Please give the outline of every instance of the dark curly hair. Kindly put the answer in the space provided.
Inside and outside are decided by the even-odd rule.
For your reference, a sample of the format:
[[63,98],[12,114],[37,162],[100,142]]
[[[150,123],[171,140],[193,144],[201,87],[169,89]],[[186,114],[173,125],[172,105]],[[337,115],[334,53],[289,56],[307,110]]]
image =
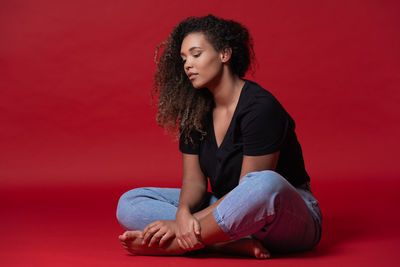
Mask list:
[[[204,128],[206,124],[207,116],[214,106],[213,96],[207,88],[195,89],[186,75],[180,53],[182,41],[189,33],[199,32],[205,34],[207,39],[217,52],[226,47],[230,47],[232,51],[230,62],[230,67],[233,73],[240,77],[244,76],[254,58],[253,41],[248,31],[244,26],[237,22],[216,17],[210,14],[202,17],[189,17],[180,22],[172,31],[167,39],[157,46],[155,59],[157,64],[157,70],[154,77],[154,83],[152,93],[153,99],[158,97],[158,110],[156,118],[158,124],[171,133],[178,137],[178,133],[185,142],[193,142],[191,135],[196,131],[201,134],[202,138],[206,135]],[[158,62],[157,59],[160,48],[165,48]]]

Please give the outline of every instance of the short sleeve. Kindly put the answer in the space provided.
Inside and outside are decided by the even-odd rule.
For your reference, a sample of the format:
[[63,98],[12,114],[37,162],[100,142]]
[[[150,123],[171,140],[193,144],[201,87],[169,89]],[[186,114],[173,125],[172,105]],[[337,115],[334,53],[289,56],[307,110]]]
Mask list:
[[272,97],[258,97],[252,105],[249,106],[244,115],[241,122],[241,130],[243,138],[243,155],[256,156],[273,153],[279,151],[286,138],[289,126],[289,120],[288,115],[284,109],[277,100]]
[[182,153],[191,154],[199,154],[200,135],[200,133],[196,131],[193,131],[190,135],[194,142],[195,143],[190,142],[190,140],[189,139],[186,143],[185,140],[185,139],[181,134],[179,141],[179,149]]

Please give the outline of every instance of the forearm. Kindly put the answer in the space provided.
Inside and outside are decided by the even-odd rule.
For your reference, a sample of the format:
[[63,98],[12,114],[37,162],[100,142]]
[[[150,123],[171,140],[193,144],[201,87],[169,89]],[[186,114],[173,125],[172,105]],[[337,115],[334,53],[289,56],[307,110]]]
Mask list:
[[184,180],[182,184],[177,214],[180,212],[188,212],[193,213],[194,209],[195,211],[201,203],[205,194],[206,190],[206,182],[193,180]]

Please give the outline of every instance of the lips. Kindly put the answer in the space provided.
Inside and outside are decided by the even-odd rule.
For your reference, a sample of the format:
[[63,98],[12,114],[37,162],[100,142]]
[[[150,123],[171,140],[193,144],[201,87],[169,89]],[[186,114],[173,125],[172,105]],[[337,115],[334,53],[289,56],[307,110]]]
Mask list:
[[198,74],[196,73],[189,73],[188,76],[189,79],[191,80],[195,78]]

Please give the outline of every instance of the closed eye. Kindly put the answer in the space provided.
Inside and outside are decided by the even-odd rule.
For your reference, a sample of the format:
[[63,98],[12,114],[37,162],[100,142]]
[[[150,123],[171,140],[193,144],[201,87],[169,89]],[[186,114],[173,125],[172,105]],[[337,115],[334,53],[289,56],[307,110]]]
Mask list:
[[[202,53],[197,53],[199,54],[194,54],[193,56],[194,58],[198,58]],[[182,59],[182,64],[185,64],[186,60],[187,59]]]

